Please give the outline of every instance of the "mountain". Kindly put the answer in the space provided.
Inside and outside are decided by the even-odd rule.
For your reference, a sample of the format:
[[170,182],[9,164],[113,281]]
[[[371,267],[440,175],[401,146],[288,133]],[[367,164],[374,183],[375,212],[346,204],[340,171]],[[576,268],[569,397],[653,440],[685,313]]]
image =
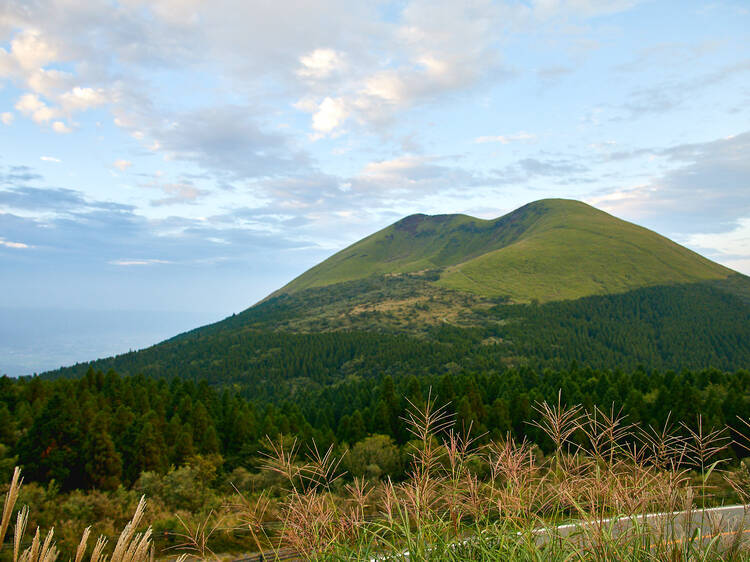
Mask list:
[[230,385],[259,399],[282,400],[306,390],[383,376],[428,375],[449,371],[496,372],[515,366],[566,368],[573,361],[596,368],[632,370],[639,366],[662,369],[707,368],[730,370],[750,367],[750,278],[715,263],[647,229],[619,219],[578,201],[553,199],[534,202],[495,220],[483,220],[463,215],[411,215],[339,252],[255,305],[220,322],[187,332],[147,349],[55,371],[46,376],[79,376],[89,368],[160,377],[179,377]]
[[619,219],[581,202],[561,199],[549,199],[530,203],[502,217],[492,220],[484,220],[464,215],[412,215],[350,246],[309,270],[276,292],[275,296],[362,279],[376,275],[395,275],[438,270],[437,286],[471,293],[481,297],[505,297],[513,302],[568,300],[590,295],[619,293],[648,286],[726,279],[736,273],[647,229]]

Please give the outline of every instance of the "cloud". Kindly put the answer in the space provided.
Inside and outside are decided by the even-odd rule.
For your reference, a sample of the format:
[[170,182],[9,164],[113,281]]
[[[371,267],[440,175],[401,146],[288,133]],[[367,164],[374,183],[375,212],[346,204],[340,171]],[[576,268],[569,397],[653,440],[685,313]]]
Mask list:
[[9,166],[5,172],[1,167],[0,170],[0,185],[15,186],[33,181],[42,179],[42,176],[38,174],[31,168],[27,166]]
[[465,191],[469,188],[485,185],[494,185],[495,177],[479,175],[459,167],[447,165],[440,158],[425,156],[402,156],[394,159],[370,162],[350,181],[353,192],[366,195],[372,199],[385,199],[399,195],[410,199],[433,194]]
[[518,161],[517,165],[526,172],[528,176],[563,176],[587,171],[586,167],[579,163],[573,162],[569,160],[541,160],[534,158],[527,158]]
[[[478,86],[494,84],[507,78],[511,72],[503,65],[500,49],[509,20],[517,20],[517,9],[481,0],[470,7],[461,3],[416,0],[404,5],[396,22],[381,27],[380,31],[386,42],[377,41],[376,47],[382,54],[376,58],[366,53],[373,47],[364,43],[346,67],[349,71],[328,82],[326,92],[320,92],[314,87],[307,90],[295,107],[312,114],[311,126],[318,135],[331,135],[350,120],[361,126],[378,128],[393,122],[397,114],[416,106],[434,102],[448,95],[461,93]],[[328,62],[330,57],[319,57]]]
[[37,94],[28,93],[21,96],[15,105],[15,109],[28,117],[32,118],[37,124],[45,124],[60,115],[60,111],[50,107],[41,100]]
[[65,124],[64,122],[60,121],[55,121],[52,125],[52,130],[57,133],[64,134],[71,133],[72,129]]
[[77,86],[71,90],[62,94],[59,99],[60,104],[66,113],[71,113],[79,111],[84,111],[104,104],[108,102],[108,96],[102,88],[96,89]]
[[167,260],[157,259],[118,259],[107,262],[112,265],[123,266],[137,266],[146,265],[164,264],[168,264],[173,263]]
[[122,172],[126,171],[129,168],[133,165],[131,161],[126,160],[122,159],[117,159],[113,164],[113,166]]
[[626,114],[618,119],[622,120],[630,119],[653,114],[665,113],[684,105],[687,102],[695,98],[696,93],[730,80],[743,74],[750,72],[750,59],[746,59],[703,74],[686,78],[667,80],[657,85],[639,88],[630,93],[626,102],[620,107]]
[[730,137],[702,143],[689,143],[650,151],[674,163],[672,169],[646,183],[627,188],[622,188],[597,194],[589,198],[589,202],[614,213],[641,219],[657,220],[674,233],[711,233],[726,232],[735,228],[740,218],[750,216],[750,199],[747,195],[750,190],[750,131]]
[[536,135],[522,131],[516,134],[508,135],[486,136],[480,136],[473,141],[476,143],[496,143],[507,144],[520,141],[533,141],[537,139]]
[[299,60],[300,66],[296,72],[297,76],[306,79],[320,80],[328,77],[335,72],[343,70],[345,66],[343,55],[333,49],[323,48],[318,48],[305,55],[301,56]]
[[15,249],[28,249],[30,246],[26,244],[18,242],[14,242],[8,241],[1,237],[0,238],[0,246]]
[[312,119],[312,127],[321,135],[329,134],[336,129],[348,118],[350,111],[346,106],[346,102],[342,98],[333,99],[327,96],[315,110]]
[[60,163],[62,162],[62,160],[58,158],[49,156],[42,156],[41,155],[40,160],[47,162]]
[[4,125],[8,126],[12,124],[14,120],[14,114],[10,112],[4,112],[0,114],[0,121]]
[[548,19],[557,16],[569,16],[587,18],[603,16],[629,10],[643,1],[641,0],[535,0],[531,2],[534,15],[540,19]]
[[704,248],[709,248],[727,256],[734,257],[740,256],[750,258],[750,217],[745,217],[737,220],[737,225],[733,230],[723,233],[699,233],[691,234],[688,238],[688,242],[693,245]]
[[11,42],[11,53],[17,63],[21,68],[33,70],[40,68],[56,59],[58,55],[57,49],[51,45],[42,37],[38,31],[32,30],[24,30],[15,36]]
[[219,176],[230,179],[263,177],[285,174],[307,168],[309,164],[308,156],[302,150],[295,150],[287,136],[277,132],[267,132],[260,127],[252,108],[229,105],[202,109],[175,115],[167,122],[155,119],[156,123],[146,127],[148,136],[158,142],[161,150],[175,159],[193,162]]
[[182,203],[193,203],[201,196],[205,195],[207,192],[198,188],[188,181],[183,183],[162,183],[155,185],[160,189],[168,196],[164,198],[151,201],[152,206],[158,206]]
[[[68,215],[72,212],[83,212],[104,211],[118,213],[128,213],[133,211],[134,207],[120,203],[96,201],[89,201],[80,191],[64,188],[45,188],[25,186],[14,186],[0,190],[0,207],[7,209],[12,209],[29,211],[50,212]],[[28,174],[33,179],[41,179],[41,176]]]

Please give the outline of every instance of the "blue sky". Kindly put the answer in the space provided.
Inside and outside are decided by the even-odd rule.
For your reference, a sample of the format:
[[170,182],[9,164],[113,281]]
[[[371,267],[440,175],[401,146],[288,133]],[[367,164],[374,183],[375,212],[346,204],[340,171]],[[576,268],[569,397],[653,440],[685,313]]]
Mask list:
[[745,1],[530,0],[501,2],[440,0],[283,2],[172,0],[137,1],[7,0],[0,7],[0,307],[105,310],[165,310],[220,317],[243,309],[337,250],[409,213],[466,213],[486,218],[499,216],[527,202],[546,197],[576,198],[655,230],[741,272],[750,273],[750,5]]

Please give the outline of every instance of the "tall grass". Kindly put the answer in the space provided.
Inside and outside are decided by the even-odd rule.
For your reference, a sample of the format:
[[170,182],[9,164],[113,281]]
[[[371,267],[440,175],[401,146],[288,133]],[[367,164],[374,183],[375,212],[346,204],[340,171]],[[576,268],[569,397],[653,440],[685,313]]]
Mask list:
[[[749,560],[750,553],[744,543],[744,521],[729,524],[705,509],[717,501],[714,490],[728,441],[727,431],[706,431],[700,418],[694,430],[683,424],[656,428],[629,424],[617,410],[585,412],[580,406],[567,407],[560,401],[535,405],[542,419],[536,424],[552,442],[552,452],[545,457],[535,445],[511,437],[479,445],[469,432],[456,433],[452,418],[430,398],[423,408],[411,407],[404,418],[414,438],[410,470],[405,481],[355,482],[342,490],[334,484],[341,475],[329,449],[324,455],[313,449],[304,461],[299,461],[297,443],[269,442],[267,469],[285,477],[287,492],[275,507],[283,520],[275,537],[263,536],[278,547],[289,546],[309,559],[327,560],[619,560]],[[744,503],[750,496],[750,474],[745,471],[721,473]],[[262,514],[247,503],[244,508],[249,526],[263,530]]]

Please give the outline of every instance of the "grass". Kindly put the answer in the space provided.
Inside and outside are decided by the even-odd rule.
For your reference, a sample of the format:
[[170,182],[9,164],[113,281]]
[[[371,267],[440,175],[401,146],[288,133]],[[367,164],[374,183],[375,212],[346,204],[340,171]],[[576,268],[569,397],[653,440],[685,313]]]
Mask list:
[[731,275],[731,271],[649,230],[615,218],[581,203],[554,201],[543,203],[549,210],[520,240],[508,246],[482,255],[447,269],[438,284],[449,288],[471,292],[483,296],[508,296],[515,302],[566,300],[592,295],[620,293],[642,287],[722,279]]
[[462,215],[412,215],[348,247],[300,276],[274,294],[292,294],[305,289],[328,286],[378,275],[411,273],[439,269],[445,270],[436,284],[445,288],[468,292],[481,297],[507,296],[516,302],[563,300],[592,295],[617,293],[648,286],[725,279],[733,272],[649,230],[624,221],[577,201],[550,199],[531,203],[498,219],[484,220]]
[[[425,407],[412,409],[406,416],[414,438],[412,470],[404,482],[367,482],[356,480],[342,491],[335,485],[341,474],[330,450],[323,454],[313,451],[306,461],[298,461],[296,444],[270,443],[266,469],[284,477],[288,492],[275,505],[282,523],[273,536],[264,532],[263,518],[246,503],[247,524],[255,529],[259,549],[274,544],[276,553],[287,547],[314,560],[404,560],[440,560],[750,560],[742,527],[731,527],[711,518],[703,508],[716,501],[713,484],[727,443],[726,431],[688,431],[686,427],[642,428],[630,425],[614,410],[585,412],[579,407],[545,403],[536,405],[543,418],[538,425],[554,444],[553,453],[544,458],[532,444],[510,438],[477,448],[473,438],[453,432],[453,421],[429,399]],[[747,470],[721,476],[745,503],[748,499]],[[689,521],[670,513],[678,511],[691,513]],[[641,515],[656,512],[665,514],[645,519]]]

